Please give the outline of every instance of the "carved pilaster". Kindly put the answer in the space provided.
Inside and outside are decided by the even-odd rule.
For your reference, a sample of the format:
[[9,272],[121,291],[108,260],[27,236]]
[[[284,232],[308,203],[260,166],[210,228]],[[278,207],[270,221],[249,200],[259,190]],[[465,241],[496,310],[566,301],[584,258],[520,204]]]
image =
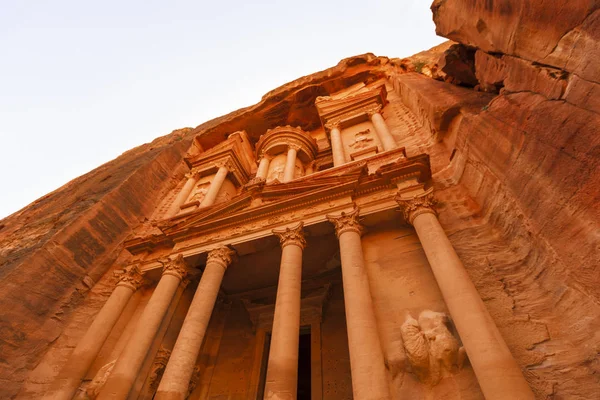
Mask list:
[[120,279],[117,286],[124,286],[129,288],[135,291],[139,289],[144,283],[144,278],[142,273],[137,264],[126,268],[124,273],[120,275]]
[[224,245],[223,247],[216,248],[212,250],[208,253],[207,263],[216,263],[220,265],[225,269],[231,264],[234,259],[235,255],[235,251],[234,251]]
[[402,198],[399,193],[395,198],[399,205],[403,213],[405,221],[412,225],[415,218],[419,215],[426,213],[432,213],[436,215],[435,206],[437,202],[433,195],[433,190],[430,190],[422,194],[409,198]]
[[338,216],[328,215],[326,216],[329,221],[334,224],[336,230],[336,234],[339,239],[341,234],[345,232],[352,231],[362,234],[363,228],[359,220],[359,208],[355,207],[353,211],[349,212],[350,213],[343,212]]
[[282,248],[286,246],[291,244],[296,245],[304,249],[306,246],[306,241],[304,237],[303,226],[303,222],[301,222],[294,228],[287,228],[284,230],[273,230],[272,232],[280,238],[280,244]]
[[159,260],[163,265],[163,275],[172,275],[177,277],[182,280],[187,276],[188,268],[185,262],[183,255],[179,254],[173,259],[170,258],[165,260]]

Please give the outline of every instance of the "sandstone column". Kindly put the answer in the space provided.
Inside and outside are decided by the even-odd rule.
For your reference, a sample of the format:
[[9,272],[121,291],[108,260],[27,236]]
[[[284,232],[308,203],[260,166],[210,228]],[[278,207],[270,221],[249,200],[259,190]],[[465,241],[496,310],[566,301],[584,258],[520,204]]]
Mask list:
[[332,152],[334,167],[342,165],[346,163],[346,159],[341,136],[341,132],[338,124],[329,122],[326,126],[330,131],[330,137]]
[[260,160],[256,175],[256,178],[259,178],[266,179],[268,174],[268,170],[270,162],[270,156],[266,154],[263,154]]
[[198,174],[192,171],[185,175],[188,179],[184,186],[178,194],[166,214],[164,218],[169,218],[175,216],[179,212],[181,207],[189,196],[191,192],[195,186],[198,180]]
[[306,244],[303,233],[303,226],[301,222],[297,227],[292,229],[288,228],[282,231],[272,231],[279,236],[282,248],[282,252],[273,326],[271,342],[266,379],[264,399],[269,400],[295,400],[297,392],[299,339],[300,321],[302,253]]
[[378,333],[366,270],[364,262],[361,239],[361,227],[358,219],[359,211],[356,207],[351,213],[342,212],[340,216],[327,216],[328,220],[334,224],[339,241],[341,258],[344,296],[353,393],[354,400],[375,400],[390,399],[384,358]]
[[285,167],[284,171],[283,182],[288,182],[294,179],[294,176],[296,164],[296,160],[298,147],[294,145],[290,145],[288,150]]
[[372,110],[368,112],[369,117],[381,142],[383,146],[385,151],[395,149],[397,145],[395,140],[388,128],[387,124],[382,116],[379,112],[379,108]]
[[206,265],[199,284],[170,357],[154,399],[159,400],[184,400],[187,396],[190,380],[194,371],[195,364],[206,332],[225,271],[231,262],[234,252],[226,247],[220,247],[209,252]]
[[228,174],[230,169],[227,163],[223,163],[219,168],[212,181],[206,194],[199,207],[207,207],[213,205],[222,186]]
[[116,399],[126,399],[132,386],[135,381],[149,349],[181,281],[186,276],[187,268],[183,256],[179,254],[177,258],[168,260],[164,265],[162,276],[142,314],[137,324],[136,330],[132,335],[124,349],[118,358],[112,371],[98,397],[99,400]]
[[58,377],[51,392],[47,398],[61,400],[71,400],[96,357],[134,292],[142,285],[143,279],[141,272],[136,265],[126,269],[119,282],[83,337],[78,343]]
[[404,213],[405,220],[414,226],[444,299],[464,346],[483,393],[487,400],[522,399],[535,399],[533,394],[522,374],[521,370],[514,359],[464,267],[439,222],[435,213],[433,194],[429,191],[423,195],[410,199],[396,198]]

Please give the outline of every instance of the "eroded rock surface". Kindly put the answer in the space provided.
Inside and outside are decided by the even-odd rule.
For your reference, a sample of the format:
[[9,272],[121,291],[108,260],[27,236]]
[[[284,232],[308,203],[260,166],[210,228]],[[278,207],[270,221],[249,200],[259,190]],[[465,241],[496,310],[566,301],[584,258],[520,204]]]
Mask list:
[[[109,271],[120,264],[121,242],[135,230],[152,230],[152,217],[186,170],[182,159],[194,135],[202,134],[202,146],[210,148],[234,131],[244,128],[255,142],[267,129],[286,124],[312,130],[321,123],[313,105],[316,98],[356,84],[387,78],[390,106],[385,116],[393,135],[408,155],[429,153],[441,222],[538,399],[588,399],[599,394],[600,358],[600,155],[600,11],[596,2],[576,1],[540,2],[437,0],[431,5],[438,33],[458,43],[454,52],[445,52],[452,42],[402,61],[368,54],[342,60],[337,66],[297,80],[266,94],[260,103],[188,130],[181,130],[130,151],[40,199],[0,223],[0,398],[31,397],[45,391],[58,358],[48,349],[64,355],[73,344],[68,337],[75,322],[92,318],[110,292]],[[401,371],[402,355],[385,354],[391,366]],[[391,392],[398,396],[408,393],[401,382]]]

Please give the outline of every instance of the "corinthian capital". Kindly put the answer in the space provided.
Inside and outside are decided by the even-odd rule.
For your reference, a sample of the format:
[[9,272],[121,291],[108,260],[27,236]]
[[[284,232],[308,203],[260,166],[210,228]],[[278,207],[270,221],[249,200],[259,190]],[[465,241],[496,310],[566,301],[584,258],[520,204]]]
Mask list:
[[403,213],[405,221],[412,225],[415,218],[419,215],[426,213],[431,213],[436,214],[435,207],[436,201],[433,195],[433,190],[431,189],[424,193],[410,198],[402,198],[400,194],[396,195],[395,199],[398,203]]
[[376,114],[380,113],[382,108],[381,105],[377,104],[373,105],[370,105],[364,108],[365,113],[370,117],[368,118],[372,118],[373,115]]
[[163,275],[172,275],[177,277],[182,280],[187,275],[188,269],[186,263],[182,254],[178,254],[175,258],[169,258],[165,260],[159,260],[163,265]]
[[294,228],[287,228],[283,230],[273,230],[272,232],[279,237],[281,246],[282,248],[288,245],[294,244],[298,246],[303,249],[306,247],[306,242],[304,237],[303,226],[303,222],[301,222]]
[[216,263],[220,265],[225,269],[231,264],[235,256],[235,252],[224,245],[223,247],[219,247],[212,250],[208,253],[207,263]]
[[326,216],[329,221],[334,224],[336,230],[336,234],[338,239],[342,233],[352,231],[358,233],[359,235],[362,234],[363,229],[361,224],[359,220],[359,208],[355,207],[350,213],[342,212],[340,216],[328,215]]
[[340,127],[340,121],[338,120],[329,120],[325,125],[326,130],[330,131],[333,129],[339,129]]
[[129,288],[135,291],[141,287],[144,282],[144,278],[142,273],[137,264],[126,268],[124,273],[120,275],[120,279],[117,286],[124,286]]

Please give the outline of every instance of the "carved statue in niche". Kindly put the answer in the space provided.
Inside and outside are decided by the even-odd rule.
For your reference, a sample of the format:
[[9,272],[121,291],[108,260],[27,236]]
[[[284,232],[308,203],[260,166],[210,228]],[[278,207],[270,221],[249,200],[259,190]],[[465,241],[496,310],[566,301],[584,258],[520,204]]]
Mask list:
[[116,362],[116,358],[102,367],[96,374],[86,389],[86,393],[89,399],[96,399],[107,380]]
[[189,202],[197,201],[201,203],[208,191],[209,185],[209,183],[202,183],[196,187],[196,189]]
[[268,181],[277,180],[281,182],[283,180],[285,165],[283,164],[279,164],[275,166],[274,166],[272,170],[270,172],[267,178]]
[[436,385],[440,380],[453,374],[461,368],[466,355],[464,348],[460,346],[458,341],[452,334],[448,328],[449,319],[446,314],[429,310],[425,310],[420,313],[418,321],[408,314],[405,321],[401,327],[402,338],[407,357],[413,371],[421,382]]
[[370,136],[370,129],[367,129],[356,133],[354,138],[354,142],[353,142],[348,145],[354,149],[362,149],[368,147],[374,139]]

